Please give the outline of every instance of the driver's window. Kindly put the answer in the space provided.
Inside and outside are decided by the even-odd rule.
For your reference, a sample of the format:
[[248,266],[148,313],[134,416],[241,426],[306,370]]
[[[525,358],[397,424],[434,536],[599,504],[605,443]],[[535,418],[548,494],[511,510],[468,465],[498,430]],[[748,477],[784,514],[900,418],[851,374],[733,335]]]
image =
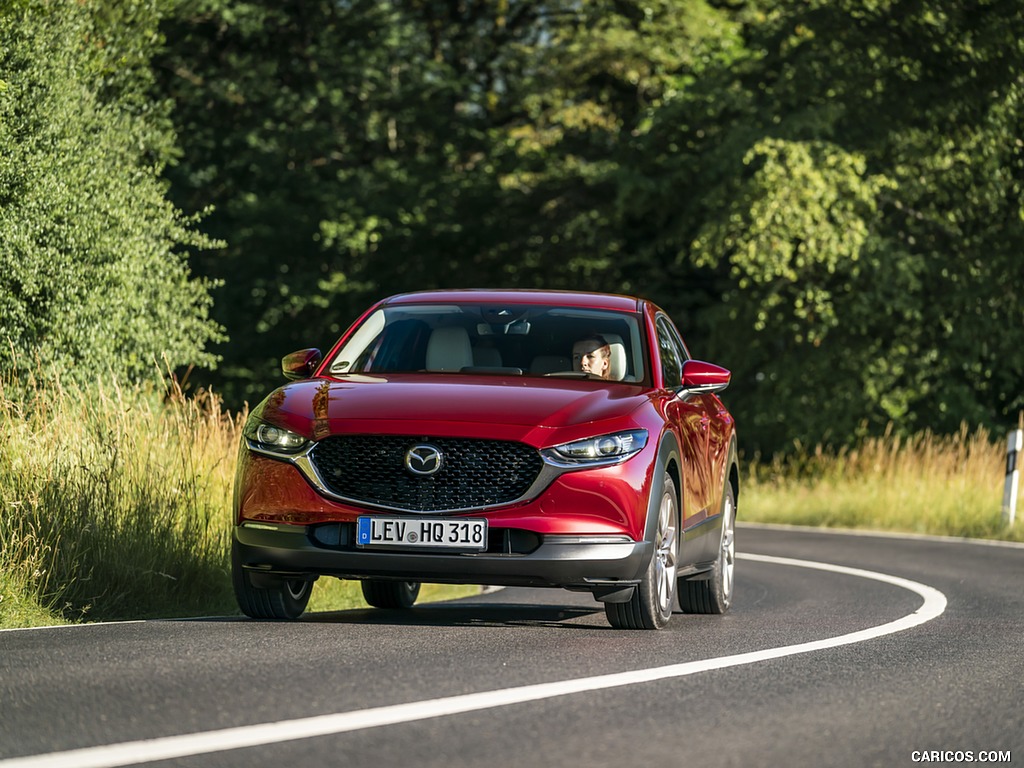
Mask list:
[[662,368],[663,386],[667,388],[676,388],[682,386],[682,367],[685,358],[670,328],[664,318],[659,318],[657,322],[658,340]]

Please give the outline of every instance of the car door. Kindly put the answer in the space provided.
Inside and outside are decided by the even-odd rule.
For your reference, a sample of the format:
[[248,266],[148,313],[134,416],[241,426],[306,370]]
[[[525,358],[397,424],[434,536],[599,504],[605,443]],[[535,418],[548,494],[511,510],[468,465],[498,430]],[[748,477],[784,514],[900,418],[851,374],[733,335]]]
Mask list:
[[704,396],[681,396],[683,366],[688,357],[680,338],[670,320],[665,316],[659,316],[656,322],[663,386],[671,392],[666,408],[666,416],[679,442],[682,463],[681,494],[683,541],[683,558],[686,563],[702,562],[711,559],[715,544],[711,541],[709,520],[713,495],[713,486],[709,462],[709,448],[711,417]]

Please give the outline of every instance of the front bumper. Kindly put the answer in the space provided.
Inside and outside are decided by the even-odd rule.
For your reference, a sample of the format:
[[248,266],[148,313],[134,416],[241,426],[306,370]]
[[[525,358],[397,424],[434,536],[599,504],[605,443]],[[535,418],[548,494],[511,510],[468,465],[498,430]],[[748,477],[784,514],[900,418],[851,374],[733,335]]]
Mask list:
[[555,587],[592,592],[599,599],[616,599],[637,584],[653,553],[653,544],[643,541],[615,541],[599,536],[544,536],[539,538],[539,544],[528,553],[510,552],[459,553],[362,550],[345,544],[327,545],[318,540],[316,526],[287,525],[275,526],[248,523],[236,526],[234,536],[242,567],[254,573],[309,577],[324,575],[350,579],[383,578],[434,583],[479,584],[510,586]]

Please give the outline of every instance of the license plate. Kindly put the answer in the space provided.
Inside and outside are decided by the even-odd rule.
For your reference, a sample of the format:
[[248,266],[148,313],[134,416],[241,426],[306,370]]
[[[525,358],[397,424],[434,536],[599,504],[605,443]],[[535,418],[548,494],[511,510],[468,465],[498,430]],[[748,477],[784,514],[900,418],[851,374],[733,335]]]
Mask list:
[[361,548],[438,548],[465,551],[483,551],[487,546],[487,520],[483,518],[453,519],[362,516],[357,519],[357,546]]

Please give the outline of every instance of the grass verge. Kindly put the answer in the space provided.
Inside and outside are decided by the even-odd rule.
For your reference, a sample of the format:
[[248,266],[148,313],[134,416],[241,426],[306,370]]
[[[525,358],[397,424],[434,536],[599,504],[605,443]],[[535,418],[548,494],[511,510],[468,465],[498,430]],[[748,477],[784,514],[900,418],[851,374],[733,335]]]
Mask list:
[[100,382],[88,391],[65,389],[56,383],[0,392],[0,565],[6,576],[0,606],[0,624],[7,626],[38,623],[40,615],[25,608],[33,604],[50,614],[49,622],[187,615],[197,610],[230,610],[231,597],[226,564],[231,479],[239,425],[209,394],[186,399],[178,389],[154,386],[126,388]]
[[1018,500],[1017,523],[1010,528],[1001,521],[1006,461],[1005,443],[981,429],[971,432],[964,426],[957,435],[941,436],[926,432],[905,439],[891,433],[863,441],[857,448],[832,451],[819,447],[812,451],[799,450],[791,457],[763,462],[753,461],[746,467],[741,490],[740,517],[748,521],[994,539],[1024,541],[1024,510]]

